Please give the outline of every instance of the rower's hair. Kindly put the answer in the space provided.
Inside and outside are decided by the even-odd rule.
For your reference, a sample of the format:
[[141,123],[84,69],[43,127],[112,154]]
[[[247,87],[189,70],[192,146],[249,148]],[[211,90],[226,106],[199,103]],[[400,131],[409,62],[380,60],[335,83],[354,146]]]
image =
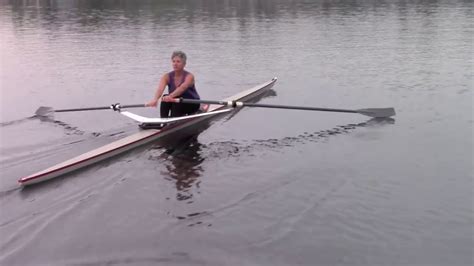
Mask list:
[[186,54],[182,51],[181,51],[177,50],[179,51],[174,51],[172,54],[171,59],[172,59],[177,56],[178,57],[182,59],[185,64],[187,59],[187,58]]

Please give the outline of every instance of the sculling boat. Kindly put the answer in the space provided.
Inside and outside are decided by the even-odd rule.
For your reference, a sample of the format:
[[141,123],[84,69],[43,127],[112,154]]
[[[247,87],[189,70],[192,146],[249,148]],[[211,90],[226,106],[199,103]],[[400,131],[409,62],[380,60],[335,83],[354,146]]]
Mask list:
[[[197,134],[208,126],[211,119],[224,113],[231,111],[233,109],[226,106],[210,104],[204,113],[188,116],[173,120],[166,120],[142,117],[130,112],[120,112],[124,115],[141,123],[149,124],[166,122],[171,123],[160,129],[151,129],[141,130],[134,134],[88,152],[38,172],[22,178],[18,180],[19,184],[24,186],[48,180],[63,175],[120,154],[150,142],[156,142],[171,145],[175,142]],[[239,93],[223,100],[224,101],[254,101],[258,99],[274,85],[278,79],[274,78],[269,81]]]

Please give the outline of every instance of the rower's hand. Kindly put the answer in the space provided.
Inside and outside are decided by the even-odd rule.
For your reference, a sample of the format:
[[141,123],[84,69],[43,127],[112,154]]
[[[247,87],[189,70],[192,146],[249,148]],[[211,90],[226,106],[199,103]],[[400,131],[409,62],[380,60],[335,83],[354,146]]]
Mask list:
[[157,100],[153,100],[145,104],[145,106],[150,107],[157,107],[158,100],[157,102]]
[[166,95],[162,97],[162,101],[165,102],[174,102],[176,101],[175,98],[173,98],[167,95]]

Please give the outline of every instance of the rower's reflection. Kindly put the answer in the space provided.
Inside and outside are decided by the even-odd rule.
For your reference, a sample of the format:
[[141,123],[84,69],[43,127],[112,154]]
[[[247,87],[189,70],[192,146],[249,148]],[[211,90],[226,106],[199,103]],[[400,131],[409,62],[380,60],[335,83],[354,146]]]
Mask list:
[[166,179],[175,182],[177,192],[176,199],[180,201],[187,201],[193,199],[193,193],[199,193],[200,177],[203,171],[201,164],[205,159],[201,156],[201,144],[197,141],[197,135],[188,139],[172,149],[167,149],[162,155],[164,159],[166,171],[163,172]]

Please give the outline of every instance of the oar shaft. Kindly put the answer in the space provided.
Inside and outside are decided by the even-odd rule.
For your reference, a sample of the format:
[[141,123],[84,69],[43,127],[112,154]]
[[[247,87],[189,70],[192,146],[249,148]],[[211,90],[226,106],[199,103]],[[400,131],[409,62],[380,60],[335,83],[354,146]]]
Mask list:
[[65,109],[54,110],[54,112],[68,112],[83,111],[100,110],[111,109],[110,106],[106,106],[108,107],[97,107],[81,108]]
[[267,104],[251,103],[246,102],[228,101],[230,102],[224,101],[200,100],[192,99],[188,99],[180,98],[179,101],[181,103],[193,103],[197,104],[201,103],[206,104],[215,104],[228,106],[233,107],[239,107],[243,106],[252,107],[271,108],[280,109],[305,110],[314,111],[340,112],[349,113],[359,113],[355,110],[340,109],[328,108],[310,107],[300,106],[278,105]]
[[299,106],[279,105],[264,104],[248,103],[243,103],[243,106],[268,108],[285,109],[300,110],[317,111],[338,112],[351,113],[357,113],[357,111],[353,110],[342,109],[328,108],[313,107]]
[[[114,109],[113,106],[113,105],[109,106],[95,107],[79,108],[67,109],[54,110],[54,112],[68,112],[83,111],[102,110]],[[145,107],[145,105],[143,104],[134,104],[132,105],[120,105],[119,108],[130,108]]]
[[35,115],[38,116],[49,116],[55,113],[56,112],[71,112],[82,111],[103,110],[110,110],[119,111],[123,108],[131,108],[142,107],[146,107],[145,104],[122,105],[121,106],[118,102],[117,104],[113,104],[109,106],[94,107],[78,108],[64,109],[54,110],[53,108],[49,107],[40,107],[36,110]]
[[372,117],[376,117],[381,118],[394,116],[395,112],[394,108],[371,108],[354,110],[344,109],[326,108],[316,107],[298,106],[280,105],[264,104],[244,102],[232,101],[219,101],[205,100],[187,99],[181,98],[176,100],[176,102],[181,103],[191,103],[198,104],[202,103],[207,104],[215,104],[233,107],[241,107],[245,106],[252,107],[261,107],[266,108],[285,109],[300,110],[317,111],[334,112],[351,113],[356,113]]

